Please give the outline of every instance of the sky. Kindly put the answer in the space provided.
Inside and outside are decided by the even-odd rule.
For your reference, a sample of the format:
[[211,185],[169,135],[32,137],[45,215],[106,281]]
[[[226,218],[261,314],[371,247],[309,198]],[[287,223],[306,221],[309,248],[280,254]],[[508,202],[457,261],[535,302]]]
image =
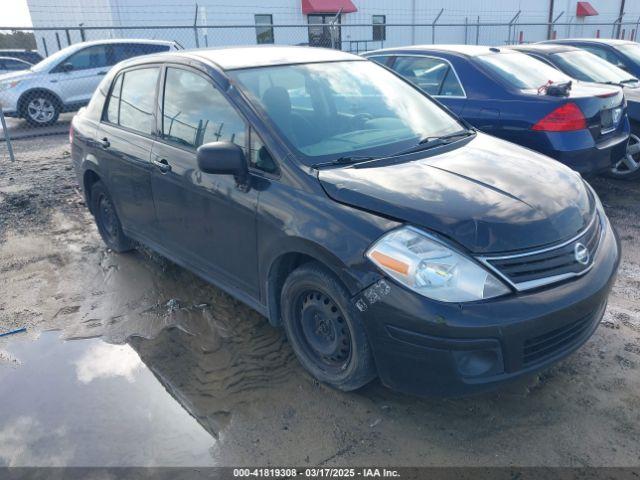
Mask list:
[[30,26],[32,25],[26,0],[0,0],[0,11],[2,12],[0,16],[0,27],[17,27]]

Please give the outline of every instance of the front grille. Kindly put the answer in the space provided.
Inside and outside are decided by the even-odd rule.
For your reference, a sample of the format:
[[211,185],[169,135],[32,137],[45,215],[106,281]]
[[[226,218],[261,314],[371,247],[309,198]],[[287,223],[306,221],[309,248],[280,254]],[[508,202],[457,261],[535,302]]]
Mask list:
[[528,339],[524,342],[523,359],[523,365],[526,366],[542,361],[571,346],[589,330],[593,323],[595,316],[599,317],[602,307],[597,312],[593,312],[578,320],[533,338]]
[[[593,259],[598,247],[602,232],[602,225],[597,214],[586,230],[570,241],[557,247],[527,254],[499,257],[487,257],[482,260],[520,290],[525,290],[581,274],[587,271],[592,265]],[[587,263],[578,262],[575,246],[581,243],[589,253]]]

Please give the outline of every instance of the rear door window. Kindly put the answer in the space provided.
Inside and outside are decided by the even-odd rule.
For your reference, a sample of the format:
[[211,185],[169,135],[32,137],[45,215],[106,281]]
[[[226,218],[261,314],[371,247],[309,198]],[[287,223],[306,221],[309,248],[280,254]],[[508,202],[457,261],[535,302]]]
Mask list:
[[427,93],[434,96],[464,96],[464,92],[456,75],[449,63],[442,59],[430,57],[418,57],[398,56],[392,67],[395,71]]
[[122,44],[116,44],[112,45],[115,64],[116,63],[138,56],[162,52],[168,51],[171,48],[167,45],[151,44],[145,44],[126,43]]
[[111,123],[148,135],[153,132],[153,115],[156,86],[159,70],[157,66],[126,71],[117,78],[110,96],[105,119]]

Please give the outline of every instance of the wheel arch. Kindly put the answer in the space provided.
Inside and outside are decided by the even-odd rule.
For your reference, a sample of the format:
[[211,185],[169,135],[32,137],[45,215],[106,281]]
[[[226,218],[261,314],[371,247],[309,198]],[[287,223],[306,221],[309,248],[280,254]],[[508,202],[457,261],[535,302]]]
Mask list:
[[82,185],[86,204],[89,209],[89,211],[93,214],[91,202],[91,190],[93,185],[99,181],[103,181],[100,175],[94,168],[88,168],[84,170],[82,178]]
[[359,280],[354,276],[349,268],[336,256],[321,246],[300,238],[296,244],[285,251],[280,251],[268,265],[266,281],[266,299],[269,322],[275,326],[281,325],[281,317],[280,294],[286,278],[298,267],[309,262],[317,262],[335,275],[350,293],[354,295],[363,288]]
[[25,103],[28,99],[30,95],[39,94],[44,94],[53,98],[61,110],[64,103],[58,94],[46,88],[40,87],[36,87],[28,90],[22,93],[19,98],[17,103],[18,111],[22,116],[25,107]]

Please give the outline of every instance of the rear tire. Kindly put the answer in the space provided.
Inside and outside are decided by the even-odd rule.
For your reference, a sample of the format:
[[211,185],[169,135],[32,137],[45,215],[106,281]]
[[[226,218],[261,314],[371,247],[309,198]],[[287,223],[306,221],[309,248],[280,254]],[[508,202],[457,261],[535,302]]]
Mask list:
[[106,188],[102,182],[98,181],[91,187],[91,211],[93,212],[98,230],[105,244],[114,251],[120,253],[132,250],[134,246],[133,242],[124,233],[114,205],[110,196]]
[[300,362],[309,373],[318,380],[340,390],[347,391],[358,389],[373,380],[377,375],[372,354],[359,313],[350,301],[348,292],[335,275],[316,262],[311,262],[301,266],[292,272],[284,283],[281,294],[281,307],[284,329],[295,353]]
[[640,137],[632,133],[629,138],[626,155],[616,163],[606,175],[610,178],[629,180],[635,180],[640,178]]
[[59,116],[61,110],[58,100],[51,94],[44,92],[33,92],[27,94],[25,99],[22,101],[23,105],[21,111],[21,115],[31,126],[42,127],[50,125],[56,122]]

